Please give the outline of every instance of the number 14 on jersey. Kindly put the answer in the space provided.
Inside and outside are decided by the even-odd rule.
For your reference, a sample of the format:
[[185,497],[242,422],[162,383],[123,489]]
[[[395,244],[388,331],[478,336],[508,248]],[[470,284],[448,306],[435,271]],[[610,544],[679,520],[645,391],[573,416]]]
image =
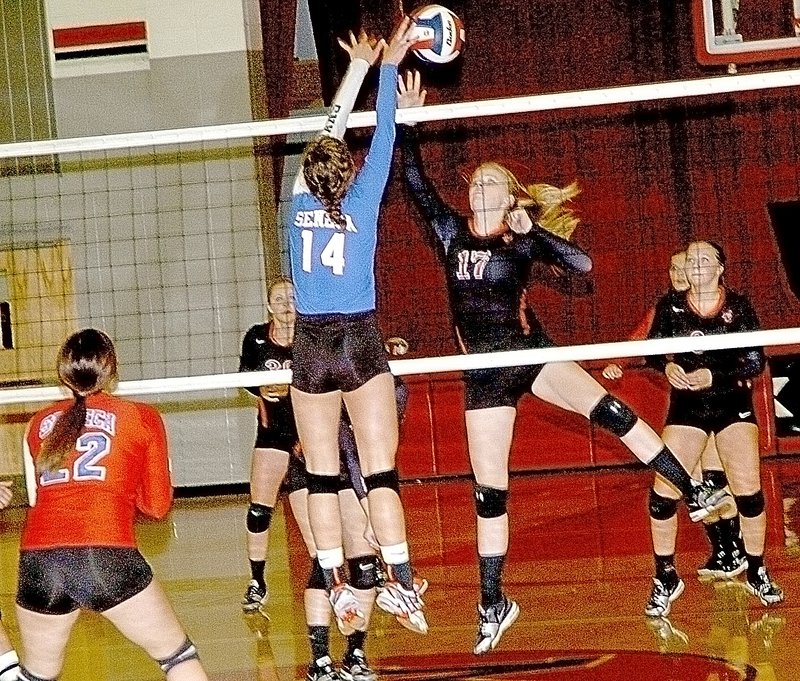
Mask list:
[[[319,264],[330,269],[334,275],[341,276],[344,272],[345,262],[344,253],[345,233],[337,231],[332,234],[319,255]],[[315,232],[304,228],[301,233],[302,243],[302,270],[310,273],[315,264],[313,241],[315,237],[320,238],[327,236],[328,232]]]

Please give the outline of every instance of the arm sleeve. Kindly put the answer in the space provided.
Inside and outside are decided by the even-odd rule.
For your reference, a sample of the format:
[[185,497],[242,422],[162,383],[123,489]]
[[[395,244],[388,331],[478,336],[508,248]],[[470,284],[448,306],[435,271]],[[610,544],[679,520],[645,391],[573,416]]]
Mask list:
[[[666,311],[667,300],[668,296],[664,296],[658,301],[653,312],[652,322],[647,337],[648,339],[673,337],[672,330],[669,321],[669,317]],[[645,357],[645,366],[663,373],[669,360],[668,356],[660,355],[650,355]]]
[[654,322],[655,316],[655,305],[648,310],[648,311],[643,319],[639,323],[629,336],[629,340],[643,340],[647,339]]
[[161,519],[165,517],[171,508],[173,497],[173,491],[171,479],[171,465],[168,454],[166,434],[161,417],[153,408],[143,404],[140,409],[148,434],[146,452],[145,450],[142,474],[136,497],[136,507],[141,513],[152,518]]
[[[763,371],[765,364],[765,356],[763,348],[756,347],[725,350],[715,352],[713,366],[709,367],[712,373],[712,383],[718,387],[735,386],[739,381],[749,379],[759,375]],[[742,296],[737,299],[737,305],[739,316],[739,322],[736,326],[735,332],[755,331],[760,329],[760,324],[756,312],[748,299]]]
[[[258,364],[258,355],[255,349],[257,347],[254,341],[254,326],[245,335],[243,339],[239,365],[239,372],[255,371],[259,369]],[[256,397],[260,397],[259,386],[249,386],[244,388]]]
[[377,214],[390,171],[396,133],[395,116],[397,100],[396,87],[398,68],[393,64],[382,64],[380,69],[379,84],[376,105],[377,122],[366,158],[356,181],[358,186],[375,198],[374,209]]
[[557,265],[563,269],[577,273],[587,273],[591,271],[593,264],[591,259],[585,251],[571,242],[547,231],[538,225],[534,220],[532,229],[524,236],[532,239],[532,244],[536,251],[535,256],[543,260]]
[[424,219],[426,226],[426,236],[429,242],[434,243],[438,240],[446,251],[450,242],[457,233],[458,226],[453,211],[446,205],[424,173],[422,163],[416,131],[411,126],[401,125],[399,129],[401,145],[404,181]]
[[347,121],[370,66],[368,62],[362,59],[352,59],[348,67],[331,104],[326,122],[323,129],[322,134],[339,139],[343,138],[347,125]]
[[[347,122],[370,65],[364,59],[353,59],[350,63],[331,104],[325,124],[320,134],[342,139],[346,130]],[[308,192],[308,188],[303,176],[301,165],[295,178],[293,189],[293,195]]]
[[25,435],[23,439],[23,459],[25,482],[28,499],[28,503],[31,507],[35,506],[37,498],[37,479],[34,460],[32,454],[29,441],[31,422],[29,422],[26,428]]

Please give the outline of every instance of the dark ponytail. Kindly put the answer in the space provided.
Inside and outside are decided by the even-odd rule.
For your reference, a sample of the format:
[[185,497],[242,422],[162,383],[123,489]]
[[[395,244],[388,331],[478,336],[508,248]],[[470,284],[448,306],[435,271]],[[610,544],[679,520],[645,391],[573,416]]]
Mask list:
[[112,341],[106,334],[95,329],[85,329],[70,336],[61,347],[57,361],[57,370],[61,383],[71,390],[75,398],[73,403],[67,410],[60,414],[50,434],[43,440],[41,450],[36,461],[37,472],[55,472],[62,467],[65,459],[74,449],[76,440],[83,429],[87,413],[86,396],[104,389],[117,375],[117,358]]

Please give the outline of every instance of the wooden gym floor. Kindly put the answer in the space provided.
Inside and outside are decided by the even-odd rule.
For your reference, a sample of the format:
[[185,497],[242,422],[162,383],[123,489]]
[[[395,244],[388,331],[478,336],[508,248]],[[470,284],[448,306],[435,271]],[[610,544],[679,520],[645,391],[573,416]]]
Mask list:
[[[646,510],[649,472],[637,469],[516,476],[511,482],[512,544],[506,571],[506,590],[521,606],[521,615],[493,654],[477,658],[470,653],[476,629],[477,572],[474,542],[475,523],[469,481],[453,480],[409,484],[402,487],[414,563],[431,584],[426,600],[431,631],[427,636],[413,635],[376,610],[366,647],[371,661],[385,679],[544,679],[727,681],[746,679],[793,681],[800,678],[796,641],[800,639],[800,516],[792,507],[800,493],[800,459],[765,460],[763,473],[769,520],[767,565],[788,596],[784,605],[765,609],[737,583],[701,584],[693,572],[707,557],[702,529],[682,521],[677,563],[688,588],[673,606],[669,621],[647,619],[643,614],[652,568]],[[269,618],[243,614],[239,605],[248,577],[244,548],[244,524],[247,496],[179,499],[168,521],[142,524],[139,529],[142,550],[168,592],[212,679],[219,681],[292,681],[303,678],[308,652],[302,606],[302,590],[309,563],[292,518],[282,504],[273,521],[268,572],[270,591]],[[156,665],[99,617],[84,614],[73,632],[62,681],[149,681],[163,678]],[[18,509],[0,514],[0,609],[13,638],[17,635],[13,611],[19,530],[24,512]],[[333,650],[340,657],[343,644],[334,627]]]

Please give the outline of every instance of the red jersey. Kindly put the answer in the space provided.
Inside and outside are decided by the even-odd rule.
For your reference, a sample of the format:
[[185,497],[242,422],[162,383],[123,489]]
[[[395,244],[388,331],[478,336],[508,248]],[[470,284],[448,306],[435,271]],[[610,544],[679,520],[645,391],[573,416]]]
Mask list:
[[[164,518],[172,505],[172,489],[165,431],[160,415],[149,405],[121,399],[101,391],[86,398],[87,413],[84,427],[76,441],[75,448],[65,459],[63,467],[55,472],[36,475],[36,503],[29,509],[21,539],[21,549],[30,549],[86,546],[135,547],[134,521],[137,510],[152,518]],[[26,445],[35,464],[42,442],[51,432],[59,414],[71,406],[73,400],[64,400],[41,410],[30,421],[26,434]]]

